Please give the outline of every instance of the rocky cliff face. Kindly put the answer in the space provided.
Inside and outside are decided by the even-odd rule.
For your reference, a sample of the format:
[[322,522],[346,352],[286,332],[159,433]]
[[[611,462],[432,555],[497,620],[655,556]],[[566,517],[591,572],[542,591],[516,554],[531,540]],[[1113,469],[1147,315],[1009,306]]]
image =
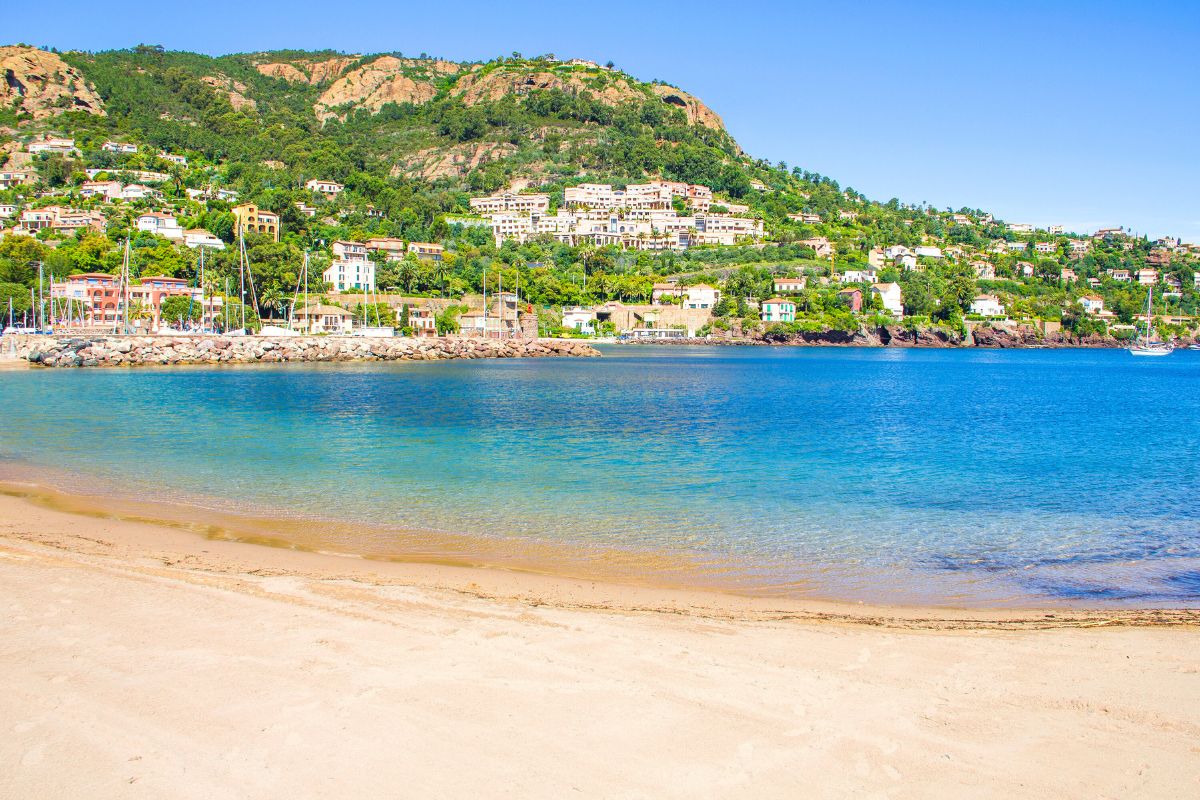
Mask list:
[[330,82],[338,78],[347,67],[355,61],[357,57],[341,56],[328,59],[313,61],[309,60],[294,62],[276,62],[255,64],[255,68],[262,74],[296,83],[305,83],[316,86]]
[[476,71],[462,77],[449,93],[453,96],[460,97],[465,105],[471,106],[483,102],[494,102],[510,95],[522,96],[534,91],[555,89],[571,94],[587,91],[600,102],[614,106],[646,97],[621,75],[604,76],[602,85],[593,82],[586,73],[548,71],[530,71],[520,68],[499,67],[488,71]]
[[257,102],[246,95],[248,88],[245,84],[235,80],[223,74],[219,74],[215,76],[207,76],[202,79],[205,83],[226,94],[233,108],[238,111],[247,110],[253,111],[257,109]]
[[314,112],[321,121],[340,116],[339,107],[351,105],[357,109],[364,108],[376,114],[384,104],[390,103],[422,105],[433,99],[437,93],[437,88],[428,80],[415,79],[404,72],[404,60],[389,56],[384,56],[366,65],[350,71],[338,79],[323,93],[314,107]]
[[80,72],[69,66],[56,54],[25,46],[0,46],[0,105],[12,108],[15,102],[20,110],[31,115],[36,119],[44,119],[69,111],[79,111],[104,116],[105,112],[101,98]]
[[653,92],[669,104],[682,108],[685,112],[691,124],[724,131],[723,119],[694,96],[677,88],[662,84],[655,84],[651,87]]
[[1044,336],[1033,328],[1022,326],[1015,329],[995,328],[987,326],[973,328],[972,335],[974,345],[978,347],[1004,348],[1023,347],[1078,347],[1107,348],[1123,347],[1127,344],[1110,336],[1094,336],[1078,337],[1066,331],[1055,332]]

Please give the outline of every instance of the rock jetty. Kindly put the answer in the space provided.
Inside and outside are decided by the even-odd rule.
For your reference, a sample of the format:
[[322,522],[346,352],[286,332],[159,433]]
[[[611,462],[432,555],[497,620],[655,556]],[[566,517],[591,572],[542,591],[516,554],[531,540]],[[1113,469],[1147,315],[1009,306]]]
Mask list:
[[600,356],[599,352],[584,342],[551,339],[491,340],[460,337],[417,338],[380,338],[317,336],[286,337],[162,336],[62,336],[10,335],[0,338],[0,351],[14,354],[19,359],[49,367],[82,367],[199,364],[234,364],[300,362],[436,360],[483,358],[588,357]]

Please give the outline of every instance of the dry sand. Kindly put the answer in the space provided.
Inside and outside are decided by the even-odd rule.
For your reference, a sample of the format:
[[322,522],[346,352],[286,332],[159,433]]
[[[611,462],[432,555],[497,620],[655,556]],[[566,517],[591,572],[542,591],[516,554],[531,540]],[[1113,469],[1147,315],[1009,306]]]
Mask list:
[[765,601],[443,566],[381,563],[221,541],[143,522],[80,516],[5,495],[0,498],[0,798],[614,797],[621,798],[999,797],[1200,797],[1200,616],[1195,612],[952,612],[810,604],[787,608]]

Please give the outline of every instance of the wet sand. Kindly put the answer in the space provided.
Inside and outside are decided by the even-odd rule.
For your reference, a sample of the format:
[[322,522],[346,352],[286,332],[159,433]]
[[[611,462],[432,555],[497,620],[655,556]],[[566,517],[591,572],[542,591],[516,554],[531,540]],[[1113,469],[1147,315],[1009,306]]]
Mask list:
[[0,569],[5,625],[0,641],[1,797],[242,798],[383,796],[492,797],[1184,797],[1200,793],[1200,617],[1191,611],[955,611],[798,604],[447,565],[378,562],[210,539],[151,523],[75,514],[0,496]]

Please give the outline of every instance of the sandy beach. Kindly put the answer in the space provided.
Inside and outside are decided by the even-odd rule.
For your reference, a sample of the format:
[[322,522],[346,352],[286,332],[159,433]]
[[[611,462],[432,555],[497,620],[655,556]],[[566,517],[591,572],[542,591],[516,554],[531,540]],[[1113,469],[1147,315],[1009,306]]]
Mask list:
[[5,625],[0,643],[1,797],[218,798],[394,796],[401,797],[1180,797],[1200,795],[1200,616],[1195,612],[1004,612],[869,608],[828,603],[787,606],[761,599],[652,589],[447,565],[383,563],[210,539],[148,522],[72,514],[11,495],[0,498],[0,569]]

